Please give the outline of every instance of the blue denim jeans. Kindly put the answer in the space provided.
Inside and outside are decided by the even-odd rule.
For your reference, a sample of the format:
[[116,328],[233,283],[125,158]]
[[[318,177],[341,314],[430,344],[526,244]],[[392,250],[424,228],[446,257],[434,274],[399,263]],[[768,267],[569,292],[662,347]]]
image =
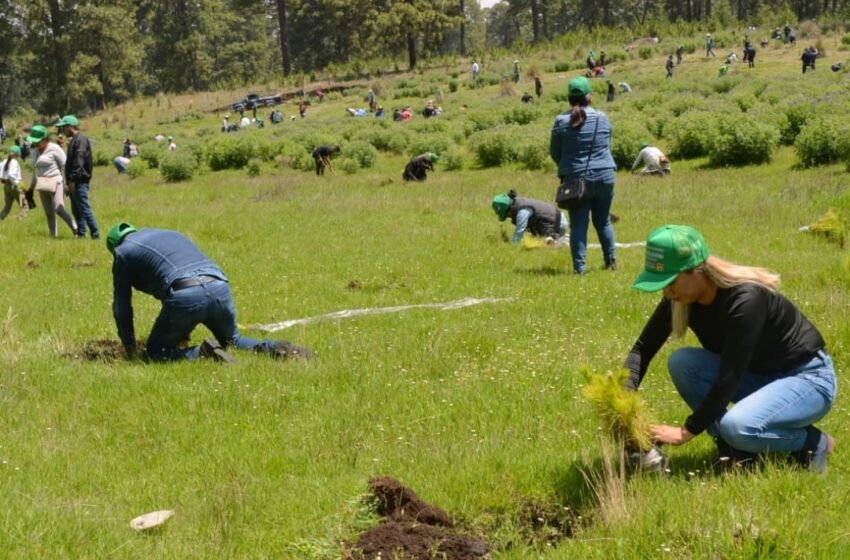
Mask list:
[[614,195],[614,171],[596,179],[589,177],[586,186],[587,190],[582,204],[576,208],[569,210],[570,234],[570,246],[574,271],[578,273],[585,273],[586,267],[587,233],[591,219],[596,230],[599,241],[602,247],[604,262],[608,264],[614,260],[616,255],[615,238],[613,227],[610,218],[610,213]]
[[[776,378],[746,372],[733,398],[734,405],[706,429],[712,436],[721,438],[735,449],[754,453],[773,452],[798,452],[816,443],[809,440],[813,431],[810,427],[830,410],[836,395],[836,379],[831,357],[821,350],[814,359]],[[688,347],[677,350],[668,359],[668,368],[673,382],[681,396],[693,411],[699,406],[719,375],[720,355],[699,348]]]
[[208,328],[223,347],[232,345],[238,348],[269,352],[276,343],[270,340],[258,340],[241,336],[238,329],[236,319],[236,310],[228,282],[221,280],[211,282],[179,290],[170,290],[148,338],[146,348],[149,358],[155,361],[161,361],[198,358],[200,354],[200,347],[179,348],[180,343],[188,339],[196,326],[202,324]]
[[91,237],[94,239],[99,238],[100,234],[99,229],[89,203],[88,193],[89,191],[89,184],[80,183],[75,185],[74,192],[70,193],[72,212],[77,223],[78,229],[78,236],[85,237],[88,226],[91,232]]

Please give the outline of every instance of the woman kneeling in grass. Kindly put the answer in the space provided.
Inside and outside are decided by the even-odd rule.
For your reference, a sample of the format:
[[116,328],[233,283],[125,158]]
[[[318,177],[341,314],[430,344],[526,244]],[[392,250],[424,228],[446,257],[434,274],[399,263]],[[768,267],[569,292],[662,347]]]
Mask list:
[[704,348],[685,347],[672,352],[667,365],[676,389],[693,412],[681,426],[653,425],[652,434],[657,442],[680,446],[705,430],[716,440],[721,456],[742,463],[764,452],[787,452],[802,466],[817,472],[826,471],[828,457],[835,445],[833,438],[812,425],[828,413],[836,395],[836,376],[821,334],[791,301],[778,292],[780,276],[765,269],[737,265],[710,255],[701,233],[688,226],[668,225],[652,230],[647,241],[645,269],[632,286],[646,292],[664,291],[662,298],[627,358],[626,366],[631,373],[628,386],[637,389],[653,357],[671,334],[681,339],[690,327]]

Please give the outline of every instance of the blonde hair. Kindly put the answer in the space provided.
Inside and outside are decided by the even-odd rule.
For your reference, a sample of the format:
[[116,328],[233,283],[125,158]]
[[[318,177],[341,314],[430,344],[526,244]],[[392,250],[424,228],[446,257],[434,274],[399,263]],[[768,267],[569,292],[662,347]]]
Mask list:
[[[714,256],[709,256],[697,269],[719,288],[728,288],[745,283],[753,283],[761,286],[773,292],[778,292],[781,281],[779,274],[764,268],[739,265]],[[688,328],[689,314],[689,305],[674,302],[672,302],[672,327],[674,338],[683,338]]]

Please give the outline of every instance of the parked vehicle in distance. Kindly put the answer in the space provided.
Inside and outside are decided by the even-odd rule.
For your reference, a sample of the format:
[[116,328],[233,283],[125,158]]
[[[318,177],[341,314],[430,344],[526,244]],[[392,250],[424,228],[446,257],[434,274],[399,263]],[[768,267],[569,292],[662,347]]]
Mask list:
[[282,99],[280,95],[261,96],[256,93],[250,93],[243,99],[232,104],[231,106],[233,111],[239,112],[256,108],[273,106],[281,103]]

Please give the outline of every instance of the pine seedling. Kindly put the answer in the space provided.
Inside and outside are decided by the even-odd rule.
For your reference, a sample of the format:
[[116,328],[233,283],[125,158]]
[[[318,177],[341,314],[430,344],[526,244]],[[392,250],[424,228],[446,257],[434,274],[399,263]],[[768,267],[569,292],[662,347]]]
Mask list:
[[639,449],[645,452],[653,448],[645,406],[637,391],[628,390],[623,386],[630,373],[626,370],[603,374],[591,372],[585,365],[580,370],[586,379],[582,394],[590,402],[606,430],[616,442],[626,449]]
[[844,248],[846,228],[844,222],[837,213],[831,209],[812,224],[802,227],[801,231],[823,236],[828,240],[835,242],[843,249]]

